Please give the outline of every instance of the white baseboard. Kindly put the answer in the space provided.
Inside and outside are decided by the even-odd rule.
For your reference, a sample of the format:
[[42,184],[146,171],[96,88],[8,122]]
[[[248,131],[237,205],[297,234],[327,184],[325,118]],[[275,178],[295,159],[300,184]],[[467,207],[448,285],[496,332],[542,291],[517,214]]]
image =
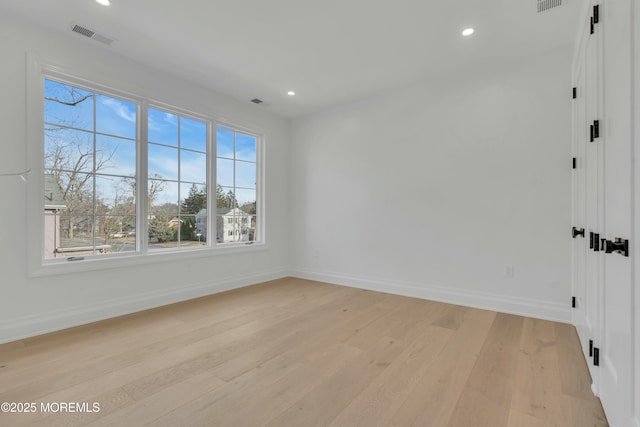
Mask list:
[[341,274],[313,271],[301,268],[292,268],[291,276],[299,278],[364,289],[448,303],[542,319],[571,324],[571,311],[569,307],[558,303],[519,298],[489,293],[457,289],[453,289],[417,283],[394,281],[385,281],[364,277],[360,277]]
[[289,275],[286,270],[277,270],[225,279],[213,282],[205,282],[191,285],[185,288],[146,293],[124,298],[120,298],[97,304],[56,311],[6,320],[0,326],[0,344],[18,340],[110,318],[158,307],[178,302],[213,294],[285,277]]

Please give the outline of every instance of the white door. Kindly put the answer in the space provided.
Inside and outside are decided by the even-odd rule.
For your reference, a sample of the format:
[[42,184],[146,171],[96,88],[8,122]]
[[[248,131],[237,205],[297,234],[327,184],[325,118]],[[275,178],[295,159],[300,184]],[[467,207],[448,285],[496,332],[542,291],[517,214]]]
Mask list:
[[[631,6],[629,1],[620,1],[613,3],[605,3],[600,7],[615,6],[601,12],[600,17],[604,19],[604,47],[605,57],[602,62],[604,69],[604,118],[601,133],[604,137],[599,143],[604,159],[604,222],[605,238],[612,242],[615,238],[630,239],[631,233],[632,192],[631,181],[631,104],[632,96],[631,89],[630,26]],[[632,368],[632,301],[631,258],[614,252],[609,254],[603,252],[604,268],[602,274],[604,299],[603,297],[602,339],[600,351],[600,396],[611,425],[616,426],[630,425],[632,386],[631,376]]]
[[592,336],[592,322],[588,316],[587,307],[586,259],[587,255],[589,231],[586,222],[586,159],[585,154],[587,134],[585,130],[585,124],[587,123],[585,97],[585,55],[583,50],[577,62],[577,66],[574,73],[575,95],[573,102],[573,141],[574,169],[572,173],[572,223],[574,228],[583,232],[582,236],[578,235],[573,238],[572,245],[572,284],[573,290],[572,294],[575,299],[575,306],[573,312],[573,323],[576,327],[581,343],[588,343]]
[[584,112],[584,121],[577,124],[581,129],[579,136],[584,132],[582,140],[577,143],[584,148],[584,206],[585,238],[583,247],[585,252],[585,269],[584,273],[585,287],[585,292],[583,304],[586,325],[583,346],[592,378],[593,389],[595,393],[599,393],[599,370],[594,363],[594,347],[598,347],[601,335],[602,279],[602,253],[599,249],[602,230],[602,166],[601,145],[602,138],[596,138],[594,121],[597,120],[600,100],[599,93],[600,71],[598,65],[600,57],[599,37],[597,33],[592,35],[587,28],[586,42],[584,53],[584,98],[579,100],[583,104]]

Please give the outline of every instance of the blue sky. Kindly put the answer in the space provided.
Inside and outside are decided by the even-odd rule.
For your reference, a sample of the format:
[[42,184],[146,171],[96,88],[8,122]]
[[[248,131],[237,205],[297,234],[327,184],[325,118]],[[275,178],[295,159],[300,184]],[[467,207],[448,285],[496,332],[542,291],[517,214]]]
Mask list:
[[[60,144],[69,148],[73,160],[77,160],[78,147],[83,152],[93,152],[93,131],[105,134],[96,136],[97,158],[111,156],[107,166],[99,172],[115,176],[101,178],[98,182],[98,190],[106,200],[112,199],[117,186],[127,186],[123,179],[136,173],[136,133],[137,107],[135,103],[99,94],[73,106],[67,106],[55,101],[45,100],[45,119],[47,131],[45,135],[45,152]],[[181,180],[181,184],[165,181],[164,190],[155,200],[155,204],[178,203],[179,187],[181,200],[187,196],[193,182],[201,187],[206,183],[207,145],[207,126],[204,122],[157,109],[149,108],[148,113],[148,173],[150,177],[157,176],[167,180]],[[216,133],[218,158],[216,162],[218,183],[224,187],[226,191],[235,189],[236,197],[240,203],[256,201],[256,138],[225,127],[219,127]],[[51,80],[45,80],[45,97],[67,100],[80,98],[93,93]],[[94,101],[96,119],[94,124]]]

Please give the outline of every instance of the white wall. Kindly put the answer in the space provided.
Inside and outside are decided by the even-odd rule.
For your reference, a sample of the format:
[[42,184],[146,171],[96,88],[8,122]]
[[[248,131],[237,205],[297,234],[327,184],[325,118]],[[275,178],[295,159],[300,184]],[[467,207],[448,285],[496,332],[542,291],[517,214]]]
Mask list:
[[[38,142],[27,142],[27,99],[27,53],[80,71],[100,83],[184,108],[221,117],[233,123],[262,131],[266,136],[266,201],[268,248],[262,250],[240,251],[173,261],[165,259],[106,270],[30,278],[27,271],[27,185],[18,177],[0,177],[2,204],[0,211],[0,267],[0,343],[23,337],[235,287],[258,282],[285,275],[289,251],[287,234],[289,218],[288,195],[280,189],[287,187],[289,156],[289,123],[249,104],[245,104],[141,65],[113,53],[111,49],[73,34],[67,36],[47,31],[6,13],[0,16],[0,51],[3,57],[0,72],[0,111],[1,137],[0,174],[22,171],[29,167],[27,147],[34,147]],[[41,179],[37,170],[27,177],[31,180]]]
[[[571,123],[570,96],[571,45],[521,64],[498,64],[481,70],[473,69],[294,121],[292,125],[292,170],[293,266],[297,276],[483,307],[570,322],[570,142]],[[514,277],[504,277],[505,264],[514,265]],[[402,224],[403,232],[398,234],[398,223]]]

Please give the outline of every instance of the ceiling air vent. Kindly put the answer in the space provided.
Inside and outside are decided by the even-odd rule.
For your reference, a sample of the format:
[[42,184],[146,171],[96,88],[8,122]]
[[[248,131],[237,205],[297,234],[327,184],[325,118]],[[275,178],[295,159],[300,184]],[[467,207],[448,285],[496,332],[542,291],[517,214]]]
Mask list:
[[537,9],[538,13],[540,13],[556,7],[558,7],[567,2],[567,0],[537,0]]
[[256,99],[252,99],[251,102],[253,102],[255,104],[261,104],[263,101],[259,99],[255,98]]
[[100,42],[107,45],[111,45],[114,40],[110,38],[103,35],[99,34],[94,31],[80,25],[74,24],[72,27],[72,31],[76,33],[80,34],[84,36]]

